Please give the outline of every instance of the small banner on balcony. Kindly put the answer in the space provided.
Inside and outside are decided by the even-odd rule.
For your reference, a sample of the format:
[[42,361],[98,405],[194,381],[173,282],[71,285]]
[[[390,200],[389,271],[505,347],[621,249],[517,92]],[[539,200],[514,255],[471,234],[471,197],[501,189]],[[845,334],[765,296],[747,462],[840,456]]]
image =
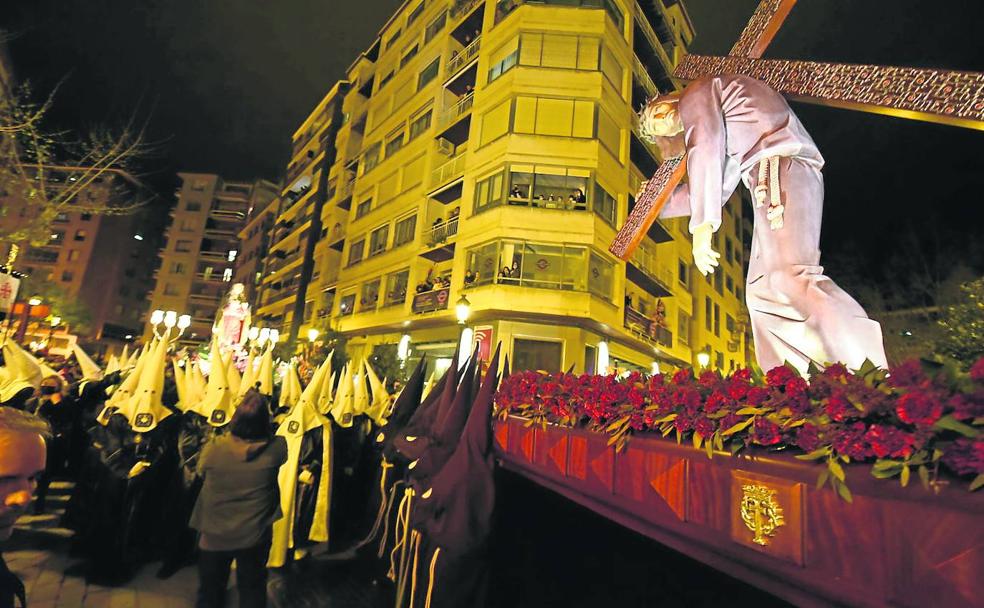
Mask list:
[[450,291],[449,288],[444,288],[422,293],[416,294],[412,303],[412,313],[421,313],[439,310],[447,309]]

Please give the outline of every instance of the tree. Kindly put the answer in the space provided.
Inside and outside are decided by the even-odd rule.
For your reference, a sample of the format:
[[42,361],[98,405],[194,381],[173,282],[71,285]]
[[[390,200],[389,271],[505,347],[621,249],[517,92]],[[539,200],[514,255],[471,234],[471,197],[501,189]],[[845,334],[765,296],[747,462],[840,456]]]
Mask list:
[[61,325],[66,326],[74,333],[78,334],[87,332],[91,322],[91,314],[88,308],[79,298],[70,296],[54,282],[45,280],[39,277],[27,277],[22,280],[19,291],[19,297],[25,301],[29,298],[37,296],[41,299],[43,304],[49,306],[51,316],[61,317]]
[[369,358],[369,362],[373,369],[380,378],[387,380],[388,387],[387,388],[391,390],[395,382],[399,382],[401,385],[406,382],[408,374],[405,364],[398,357],[398,344],[381,344],[374,347],[372,354]]
[[955,359],[965,368],[969,368],[975,361],[984,356],[984,277],[963,284],[961,290],[964,297],[961,301],[944,307],[938,323],[942,332],[941,338],[936,342],[935,349],[937,353]]
[[[134,116],[120,128],[98,127],[73,139],[63,132],[54,132],[45,128],[44,119],[52,105],[57,88],[42,102],[37,102],[29,82],[14,88],[0,82],[0,93],[0,197],[7,199],[8,203],[0,206],[0,218],[7,214],[7,221],[0,222],[0,240],[44,245],[50,236],[50,224],[62,213],[73,212],[100,215],[130,214],[147,202],[142,200],[120,203],[117,196],[94,200],[79,195],[110,170],[124,170],[134,174],[136,162],[150,152],[143,126],[137,125]],[[23,207],[28,207],[32,213],[19,213]],[[19,211],[16,217],[11,212],[15,207]]]

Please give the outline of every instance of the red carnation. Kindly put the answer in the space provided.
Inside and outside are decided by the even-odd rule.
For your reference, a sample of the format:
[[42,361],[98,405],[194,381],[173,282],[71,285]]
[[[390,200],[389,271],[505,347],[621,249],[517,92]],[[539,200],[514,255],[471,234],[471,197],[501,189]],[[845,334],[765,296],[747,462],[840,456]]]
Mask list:
[[920,363],[915,360],[910,360],[891,368],[888,383],[894,387],[915,387],[925,385],[929,382]]
[[866,428],[863,422],[856,422],[841,429],[833,433],[831,439],[831,444],[835,451],[840,454],[846,455],[855,460],[863,460],[871,456],[872,453],[865,439]]
[[947,405],[953,412],[954,419],[962,420],[966,420],[984,417],[984,390],[980,390],[972,394],[955,394],[948,400]]
[[768,386],[777,387],[783,386],[791,380],[798,377],[795,371],[784,365],[769,370],[766,375],[766,382]]
[[781,441],[781,434],[780,427],[776,424],[763,417],[757,417],[753,425],[753,431],[754,441],[763,445],[775,445]]
[[732,383],[750,383],[752,378],[752,373],[750,369],[746,368],[738,368],[735,372],[731,374],[730,378],[729,378]]
[[955,472],[960,475],[974,475],[984,473],[984,440],[978,439],[961,438],[956,440],[945,452],[942,458],[944,463]]
[[837,393],[830,396],[826,401],[826,410],[831,419],[837,421],[843,421],[849,417],[858,413],[854,407],[842,393]]
[[752,406],[758,406],[765,402],[769,398],[770,394],[768,389],[761,387],[753,387],[748,390],[745,401]]
[[701,385],[705,387],[712,387],[716,385],[721,379],[718,373],[714,371],[710,370],[706,370],[700,374],[698,382]]
[[704,411],[709,414],[715,412],[728,403],[727,397],[719,391],[714,391],[708,398],[704,406]]
[[834,363],[825,368],[820,375],[825,378],[839,381],[846,380],[849,375],[849,372],[846,366],[840,363]]
[[943,404],[933,396],[923,391],[909,391],[900,397],[896,405],[896,413],[903,422],[910,424],[932,425],[942,416]]
[[690,369],[681,369],[674,373],[672,379],[672,383],[677,385],[686,384],[690,382],[693,377]]
[[911,455],[914,442],[914,438],[912,434],[890,426],[877,424],[871,426],[866,433],[865,438],[877,458],[891,457],[896,458],[903,458]]
[[694,425],[694,429],[697,434],[706,439],[711,437],[715,430],[715,425],[713,421],[701,415],[696,421]]
[[812,424],[807,423],[797,429],[795,438],[795,442],[798,447],[805,452],[811,452],[820,447],[820,440],[818,427]]
[[806,381],[802,378],[797,377],[790,380],[785,383],[785,391],[787,395],[798,396],[806,393],[808,386]]
[[971,379],[975,381],[984,383],[984,357],[982,357],[970,368],[969,373]]

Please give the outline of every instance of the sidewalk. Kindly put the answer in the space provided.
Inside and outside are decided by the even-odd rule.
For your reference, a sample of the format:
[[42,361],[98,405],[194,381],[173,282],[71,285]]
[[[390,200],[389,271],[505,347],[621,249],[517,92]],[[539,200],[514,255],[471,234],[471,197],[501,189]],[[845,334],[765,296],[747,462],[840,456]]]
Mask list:
[[9,568],[24,581],[29,607],[34,608],[74,607],[81,606],[97,608],[192,608],[197,587],[197,571],[192,567],[183,569],[167,580],[157,579],[154,575],[159,564],[147,564],[125,586],[109,587],[87,583],[81,576],[66,575],[65,571],[79,561],[68,556],[72,532],[58,526],[73,485],[66,482],[53,482],[48,497],[46,513],[39,515],[26,515],[19,520],[12,537],[4,546],[3,553]]

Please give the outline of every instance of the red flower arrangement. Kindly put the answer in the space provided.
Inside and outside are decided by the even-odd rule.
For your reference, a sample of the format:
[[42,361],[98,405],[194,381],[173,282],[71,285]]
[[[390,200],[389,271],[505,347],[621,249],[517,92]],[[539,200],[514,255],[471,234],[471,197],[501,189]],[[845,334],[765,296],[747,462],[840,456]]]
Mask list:
[[624,377],[559,374],[529,371],[513,374],[503,381],[496,398],[498,416],[517,415],[528,419],[530,424],[579,426],[610,435],[609,443],[620,450],[634,433],[674,434],[678,443],[686,438],[710,457],[717,451],[734,453],[754,445],[773,450],[794,449],[803,452],[798,459],[827,461],[818,485],[830,484],[844,499],[851,500],[843,465],[853,462],[872,462],[871,475],[880,478],[899,477],[904,487],[914,470],[926,487],[936,482],[942,470],[961,477],[972,477],[971,491],[984,485],[984,435],[979,431],[984,422],[984,358],[964,376],[942,367],[927,367],[912,361],[886,372],[867,364],[854,373],[839,363],[811,373],[808,380],[786,365],[770,370],[763,376],[742,368],[726,377],[708,370],[695,377],[691,370],[676,371],[671,377],[633,373]]

